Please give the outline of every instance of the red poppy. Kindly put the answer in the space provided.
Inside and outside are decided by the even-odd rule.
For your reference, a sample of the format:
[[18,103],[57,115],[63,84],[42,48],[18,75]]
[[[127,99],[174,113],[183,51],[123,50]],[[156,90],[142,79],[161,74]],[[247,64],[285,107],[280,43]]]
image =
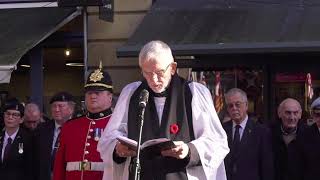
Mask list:
[[179,130],[179,126],[177,124],[174,124],[170,125],[170,133],[173,134],[177,134]]

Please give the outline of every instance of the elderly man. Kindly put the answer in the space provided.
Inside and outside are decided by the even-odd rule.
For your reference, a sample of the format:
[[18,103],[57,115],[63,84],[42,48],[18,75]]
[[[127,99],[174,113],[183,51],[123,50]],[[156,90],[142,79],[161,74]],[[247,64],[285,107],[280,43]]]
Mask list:
[[254,121],[248,117],[247,110],[248,112],[248,102],[246,93],[242,90],[237,88],[232,88],[225,95],[225,99],[228,113],[231,119],[232,120],[222,124],[228,136],[229,146],[231,150],[225,159],[226,169],[228,180],[273,180],[274,176],[272,148],[271,145],[271,135],[268,128]]
[[52,120],[46,122],[39,125],[35,131],[36,147],[36,162],[37,168],[36,170],[37,180],[51,180],[54,160],[57,147],[59,143],[59,136],[61,128],[67,120],[71,119],[74,111],[75,104],[74,99],[72,95],[66,92],[58,92],[51,98],[50,103]]
[[103,71],[101,63],[99,68],[89,74],[87,81],[84,87],[85,91],[85,102],[88,113],[82,117],[76,118],[66,123],[62,129],[60,143],[56,156],[53,179],[56,180],[102,180],[103,174],[103,170],[105,166],[100,157],[100,155],[97,151],[97,145],[102,133],[108,122],[112,113],[111,109],[113,88],[111,78],[107,72]]
[[0,137],[1,162],[0,163],[0,180],[34,180],[33,167],[33,148],[32,137],[29,132],[24,129],[19,127],[22,122],[22,119],[24,111],[24,106],[16,99],[10,99],[10,103],[6,103],[4,110],[4,120],[5,126],[4,131],[1,132]]
[[210,180],[226,180],[223,159],[229,151],[227,143],[227,137],[221,125],[213,105],[211,94],[205,86],[195,82],[189,82],[182,78],[176,73],[177,65],[173,58],[172,52],[168,45],[160,41],[151,41],[141,49],[139,57],[139,64],[144,78],[142,81],[134,82],[126,86],[122,91],[109,124],[98,145],[98,150],[107,166],[104,172],[104,180],[124,180],[133,179],[135,172],[128,169],[130,165],[134,160],[137,153],[124,144],[120,143],[116,139],[119,135],[126,136],[131,139],[138,140],[139,132],[139,123],[137,122],[139,117],[139,97],[143,90],[149,91],[149,101],[146,105],[144,116],[144,122],[142,134],[142,143],[148,140],[158,138],[166,138],[170,139],[174,142],[175,146],[164,150],[159,153],[149,157],[142,152],[140,159],[141,165],[140,180],[185,180],[189,179]]
[[306,128],[303,132],[298,135],[295,143],[289,145],[289,180],[313,180],[320,179],[319,163],[320,161],[320,102],[320,96],[311,104],[311,115],[315,123],[311,126]]
[[278,116],[280,120],[273,125],[272,130],[273,150],[274,154],[275,172],[275,180],[288,180],[288,146],[296,137],[299,134],[305,129],[305,125],[302,123],[301,119],[302,111],[300,103],[296,100],[292,98],[287,98],[280,103],[278,107]]
[[44,122],[44,121],[41,116],[43,116],[42,115],[39,108],[37,104],[33,103],[29,103],[27,104],[26,104],[24,112],[23,123],[24,127],[32,131],[33,130],[35,130],[40,123]]

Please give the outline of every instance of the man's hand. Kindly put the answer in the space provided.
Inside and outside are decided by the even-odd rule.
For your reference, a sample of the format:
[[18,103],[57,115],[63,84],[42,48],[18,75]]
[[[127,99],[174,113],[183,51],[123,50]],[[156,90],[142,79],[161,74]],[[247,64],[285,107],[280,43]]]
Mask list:
[[183,159],[187,156],[189,152],[189,148],[187,144],[182,141],[174,141],[175,147],[167,150],[165,150],[161,152],[162,156],[165,156],[174,157],[178,159]]
[[132,150],[127,146],[119,142],[117,142],[115,149],[116,150],[116,154],[120,157],[127,157],[136,156],[136,152],[133,150]]

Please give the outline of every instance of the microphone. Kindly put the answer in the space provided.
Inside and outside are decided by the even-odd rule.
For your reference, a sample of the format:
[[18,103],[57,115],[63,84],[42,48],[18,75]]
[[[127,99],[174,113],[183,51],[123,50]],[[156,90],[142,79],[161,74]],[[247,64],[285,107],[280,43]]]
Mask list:
[[140,94],[139,101],[139,107],[144,108],[145,108],[148,102],[149,94],[149,92],[145,89],[143,89]]
[[144,122],[144,114],[147,103],[148,103],[149,93],[146,89],[143,89],[140,94],[139,99],[139,111],[138,122],[140,122],[139,134],[138,139],[137,146],[136,150],[137,154],[136,158],[134,158],[134,164],[133,168],[134,172],[134,180],[139,180],[140,178],[140,169],[141,171],[140,159],[141,143],[143,126]]

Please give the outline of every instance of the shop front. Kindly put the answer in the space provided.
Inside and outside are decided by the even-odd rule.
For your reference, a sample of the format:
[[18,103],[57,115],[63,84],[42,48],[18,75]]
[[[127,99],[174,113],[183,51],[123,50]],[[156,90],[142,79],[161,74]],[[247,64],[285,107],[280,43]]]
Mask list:
[[[311,0],[305,1],[271,1],[259,0],[252,2],[240,0],[223,1],[219,0],[202,0],[198,1],[186,0],[160,0],[155,2],[139,26],[124,46],[120,47],[117,51],[118,57],[137,57],[140,49],[145,43],[151,40],[161,40],[169,44],[178,63],[178,68],[190,68],[190,76],[206,84],[213,94],[223,100],[223,95],[229,88],[238,87],[247,92],[249,99],[249,112],[257,121],[270,122],[277,121],[277,106],[284,98],[292,97],[298,100],[303,108],[305,120],[309,118],[308,106],[313,99],[319,95],[317,84],[320,78],[317,68],[320,64],[320,21],[316,18],[320,16],[320,3]],[[306,91],[306,76],[310,73],[315,96],[308,99]],[[217,109],[222,120],[226,119],[222,101],[215,100]],[[222,90],[215,90],[218,86]]]

